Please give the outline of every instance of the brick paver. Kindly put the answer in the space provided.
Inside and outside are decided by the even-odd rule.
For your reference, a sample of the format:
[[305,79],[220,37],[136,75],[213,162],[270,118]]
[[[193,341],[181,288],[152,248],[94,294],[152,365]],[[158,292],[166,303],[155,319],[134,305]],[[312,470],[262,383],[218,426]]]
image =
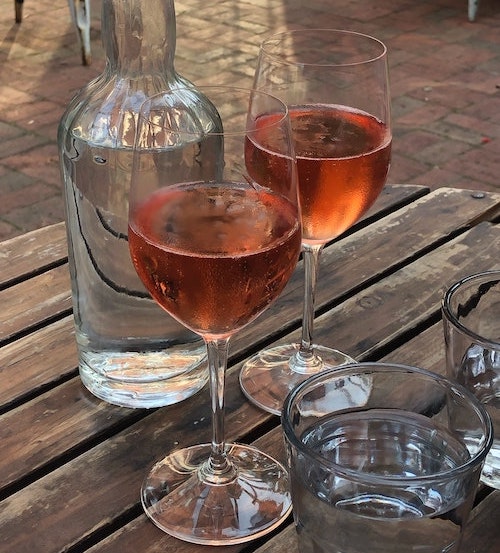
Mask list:
[[[275,31],[301,27],[346,28],[372,34],[385,41],[389,48],[393,112],[394,154],[388,182],[415,182],[435,188],[442,186],[489,190],[500,189],[500,1],[481,0],[476,23],[467,22],[467,0],[216,0],[177,0],[177,70],[198,84],[232,84],[250,87],[259,44],[263,38]],[[0,17],[0,240],[62,219],[63,213],[56,144],[57,123],[67,103],[77,90],[102,70],[104,64],[100,35],[100,0],[92,0],[92,66],[83,67],[66,0],[27,0],[24,4],[24,19],[21,25],[15,25],[13,3],[3,6]]]

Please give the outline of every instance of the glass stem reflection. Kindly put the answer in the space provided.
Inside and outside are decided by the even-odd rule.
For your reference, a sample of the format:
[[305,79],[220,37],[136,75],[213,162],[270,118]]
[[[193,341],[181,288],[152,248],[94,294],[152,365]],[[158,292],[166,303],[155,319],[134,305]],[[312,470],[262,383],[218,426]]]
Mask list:
[[203,478],[210,483],[217,484],[229,483],[236,475],[236,470],[228,458],[226,452],[224,421],[224,406],[225,376],[228,356],[229,338],[211,340],[205,339],[208,357],[210,390],[211,394],[212,430],[211,453],[204,470]]
[[302,324],[302,331],[300,348],[296,355],[291,358],[290,363],[291,370],[301,373],[315,372],[322,366],[322,359],[314,353],[313,342],[313,336],[316,288],[319,269],[319,261],[323,245],[313,245],[303,244],[303,259],[305,274],[305,281]]

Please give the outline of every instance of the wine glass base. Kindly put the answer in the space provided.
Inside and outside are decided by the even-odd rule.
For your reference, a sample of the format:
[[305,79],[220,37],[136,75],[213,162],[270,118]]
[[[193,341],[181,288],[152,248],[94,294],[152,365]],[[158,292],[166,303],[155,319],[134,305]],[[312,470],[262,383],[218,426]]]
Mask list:
[[294,387],[310,376],[326,369],[332,368],[347,364],[357,362],[352,357],[337,350],[318,345],[313,345],[314,355],[310,363],[295,362],[299,351],[299,344],[286,344],[263,350],[245,362],[240,372],[239,378],[242,391],[249,400],[260,408],[273,414],[280,415],[285,398]]
[[208,483],[203,480],[202,474],[211,450],[210,444],[202,444],[175,451],[157,463],[146,478],[141,491],[142,504],[148,517],[161,529],[172,536],[191,543],[211,545],[225,545],[243,543],[257,538],[273,530],[287,517],[291,510],[288,475],[286,469],[271,457],[253,447],[239,444],[226,444],[227,457],[235,467],[234,476],[228,483]]

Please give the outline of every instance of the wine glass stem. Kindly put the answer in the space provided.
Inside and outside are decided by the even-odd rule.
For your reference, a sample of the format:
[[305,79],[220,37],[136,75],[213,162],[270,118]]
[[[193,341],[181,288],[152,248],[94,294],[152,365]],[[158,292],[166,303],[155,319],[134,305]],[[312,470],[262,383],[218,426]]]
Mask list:
[[203,476],[205,480],[215,484],[227,483],[235,477],[235,468],[227,457],[225,449],[224,408],[225,377],[228,355],[229,338],[224,339],[212,340],[206,339],[207,352],[210,378],[210,390],[212,413],[212,432],[211,451],[210,456],[204,470]]
[[314,353],[313,344],[314,319],[316,287],[319,268],[320,255],[324,245],[313,245],[303,244],[303,258],[305,273],[305,281],[301,341],[299,350],[292,363],[292,368],[300,372],[306,372],[317,368],[321,361]]

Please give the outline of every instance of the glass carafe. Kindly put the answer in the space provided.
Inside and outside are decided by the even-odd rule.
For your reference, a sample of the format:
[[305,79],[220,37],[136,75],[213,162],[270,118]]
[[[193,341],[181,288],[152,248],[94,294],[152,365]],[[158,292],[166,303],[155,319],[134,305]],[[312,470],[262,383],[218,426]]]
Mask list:
[[[174,0],[102,0],[102,37],[107,63],[102,74],[82,89],[70,103],[60,123],[58,135],[62,176],[65,188],[66,216],[73,303],[80,376],[85,386],[95,395],[111,403],[129,407],[155,407],[178,402],[197,392],[208,380],[203,342],[195,334],[188,331],[162,310],[149,296],[134,270],[129,253],[127,232],[128,198],[136,119],[140,106],[146,98],[161,91],[189,87],[189,93],[183,101],[192,105],[193,117],[203,129],[219,128],[220,121],[214,107],[192,84],[177,73],[174,67],[176,31]],[[151,152],[153,161],[161,156],[161,152]]]

